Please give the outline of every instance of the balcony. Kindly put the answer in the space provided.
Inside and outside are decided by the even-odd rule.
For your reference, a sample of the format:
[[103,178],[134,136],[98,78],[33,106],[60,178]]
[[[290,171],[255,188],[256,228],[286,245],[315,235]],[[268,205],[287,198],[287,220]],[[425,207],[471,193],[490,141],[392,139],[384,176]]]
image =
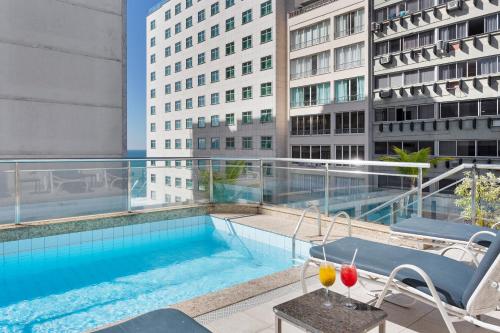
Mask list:
[[290,75],[290,79],[292,80],[296,80],[309,77],[325,74],[330,73],[330,67],[321,67],[323,68],[318,68],[306,71],[295,73],[291,73]]
[[291,51],[295,51],[309,47],[325,43],[330,41],[330,37],[329,35],[325,35],[320,37],[304,41],[304,42],[295,43],[290,45]]

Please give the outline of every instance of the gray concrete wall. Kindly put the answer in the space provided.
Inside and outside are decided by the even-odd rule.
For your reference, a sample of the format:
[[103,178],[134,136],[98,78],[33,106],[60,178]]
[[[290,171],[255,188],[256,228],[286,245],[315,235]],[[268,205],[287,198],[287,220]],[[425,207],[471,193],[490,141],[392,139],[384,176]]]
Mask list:
[[126,0],[1,0],[0,5],[0,158],[55,157],[122,157],[126,151]]

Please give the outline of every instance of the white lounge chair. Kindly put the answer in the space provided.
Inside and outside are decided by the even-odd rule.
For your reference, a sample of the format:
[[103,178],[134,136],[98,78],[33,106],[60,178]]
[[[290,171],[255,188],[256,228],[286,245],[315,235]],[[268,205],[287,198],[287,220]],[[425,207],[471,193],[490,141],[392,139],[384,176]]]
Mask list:
[[[327,238],[333,226],[333,222],[323,240],[323,245],[314,246],[310,250],[310,257],[304,264],[301,275],[303,291],[307,292],[305,281],[305,273],[309,265],[321,263],[324,259],[323,250],[324,246],[327,259],[338,268],[344,262],[350,261],[355,250],[358,249],[356,264],[360,277],[368,279],[383,286],[383,290],[378,296],[376,306],[380,306],[389,292],[395,290],[423,302],[437,307],[444,320],[449,332],[455,333],[456,331],[450,319],[450,315],[500,333],[500,327],[480,320],[478,316],[496,310],[500,303],[500,257],[500,236],[496,236],[480,263],[469,249],[455,245],[446,248],[438,254],[379,243],[349,236],[332,242],[326,243]],[[470,255],[475,265],[449,258],[444,255],[451,249],[457,249]]]

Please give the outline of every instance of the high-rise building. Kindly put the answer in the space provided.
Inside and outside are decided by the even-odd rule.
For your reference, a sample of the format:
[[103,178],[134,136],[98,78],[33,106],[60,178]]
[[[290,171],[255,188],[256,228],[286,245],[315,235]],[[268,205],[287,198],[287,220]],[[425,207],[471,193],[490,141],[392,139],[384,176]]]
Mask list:
[[[373,95],[374,118],[371,126],[374,142],[374,158],[387,154],[391,154],[394,146],[413,152],[428,146],[434,155],[447,156],[455,159],[442,165],[439,171],[462,163],[476,161],[484,163],[497,161],[500,153],[500,128],[498,92],[500,26],[499,19],[500,6],[494,1],[452,0],[426,0],[394,1],[375,0],[373,18],[371,25],[374,41],[373,53],[374,85]],[[391,180],[378,179],[384,184]]]
[[[210,156],[231,157],[237,156],[254,157],[285,157],[287,152],[286,142],[287,122],[286,93],[287,86],[286,75],[287,65],[286,19],[288,2],[277,0],[242,1],[230,0],[208,1],[179,0],[162,2],[151,11],[147,18],[147,157],[176,157],[193,158]],[[149,198],[158,203],[191,200],[194,190],[205,186],[196,180],[196,168],[205,161],[173,161],[169,166],[177,168],[165,169],[163,163],[157,162],[159,168],[149,174],[150,181]],[[176,186],[176,198],[170,195],[168,186]],[[249,160],[248,167],[258,167]]]
[[56,1],[48,0],[29,1],[21,0],[1,0],[0,5],[0,158],[43,158],[122,157],[126,151],[126,35],[125,18],[126,4],[125,0]]
[[344,0],[342,1],[307,1],[288,15],[289,65],[288,81],[289,85],[288,105],[289,127],[289,155],[294,158],[331,159],[364,159],[369,157],[369,97],[370,50],[369,37],[369,0]]

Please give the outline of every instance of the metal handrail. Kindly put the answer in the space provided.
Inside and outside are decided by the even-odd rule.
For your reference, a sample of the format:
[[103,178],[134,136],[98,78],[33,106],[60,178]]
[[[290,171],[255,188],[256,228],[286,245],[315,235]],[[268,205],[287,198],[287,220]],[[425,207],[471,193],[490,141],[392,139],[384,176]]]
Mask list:
[[300,217],[293,234],[292,237],[292,258],[295,259],[296,257],[296,244],[295,246],[296,237],[305,217],[305,215],[309,210],[314,209],[317,211],[318,235],[319,236],[321,236],[321,213],[318,205],[312,202],[309,202],[308,205],[303,211]]
[[336,214],[331,218],[332,222],[325,235],[322,241],[322,245],[324,245],[326,243],[335,223],[337,218],[341,216],[343,216],[348,219],[348,236],[351,237],[352,235],[352,224],[351,219],[348,213],[344,211],[341,211]]

